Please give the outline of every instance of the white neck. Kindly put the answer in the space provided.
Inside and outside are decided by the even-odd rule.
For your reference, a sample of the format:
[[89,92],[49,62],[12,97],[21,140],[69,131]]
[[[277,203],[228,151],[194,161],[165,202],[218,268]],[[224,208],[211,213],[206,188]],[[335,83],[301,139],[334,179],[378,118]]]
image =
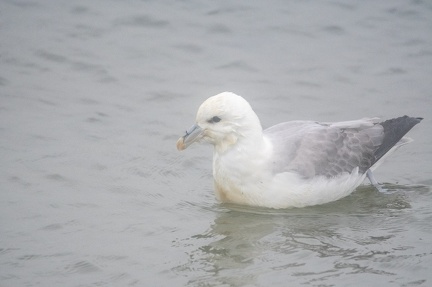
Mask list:
[[243,138],[239,139],[235,145],[220,154],[215,147],[213,159],[213,175],[215,183],[216,193],[220,200],[225,201],[238,202],[242,201],[241,197],[248,197],[249,186],[253,185],[258,186],[265,181],[264,175],[267,179],[267,174],[262,172],[266,163],[269,155],[270,144],[262,136],[262,132],[253,137]]

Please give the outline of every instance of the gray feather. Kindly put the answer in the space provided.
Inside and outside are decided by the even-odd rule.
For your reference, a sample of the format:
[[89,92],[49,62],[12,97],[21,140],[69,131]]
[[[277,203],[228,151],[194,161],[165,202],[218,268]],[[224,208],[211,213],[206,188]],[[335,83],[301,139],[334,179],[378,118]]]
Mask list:
[[333,177],[346,172],[350,173],[357,166],[360,172],[364,173],[394,146],[416,124],[420,122],[421,118],[412,118],[405,116],[380,123],[376,123],[375,119],[364,119],[355,121],[336,123],[323,123],[307,121],[296,121],[279,124],[264,131],[264,135],[270,140],[273,146],[273,172],[277,173],[290,171],[298,173],[307,179],[319,175]]
[[404,135],[423,119],[419,117],[417,118],[405,116],[393,119],[388,120],[379,124],[384,127],[384,138],[383,142],[378,149],[374,153],[375,158],[375,162],[385,155],[393,146],[401,140]]

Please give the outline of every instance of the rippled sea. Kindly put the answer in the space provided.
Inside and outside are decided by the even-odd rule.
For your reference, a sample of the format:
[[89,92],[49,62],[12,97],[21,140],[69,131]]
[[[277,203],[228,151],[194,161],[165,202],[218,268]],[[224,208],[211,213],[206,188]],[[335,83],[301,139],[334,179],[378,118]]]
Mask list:
[[[340,0],[310,1],[128,1],[2,0],[0,7],[0,286],[432,286],[432,36],[432,3],[428,1],[344,1]],[[376,171],[375,176],[390,193],[382,194],[366,184],[344,199],[326,205],[299,209],[277,210],[244,207],[218,203],[213,193],[211,169],[212,148],[195,144],[182,153],[175,149],[176,141],[193,122],[197,108],[207,97],[223,91],[231,91],[246,97],[266,127],[287,120],[341,121],[375,116],[389,118],[406,114],[426,118],[408,134],[416,141],[401,148]]]

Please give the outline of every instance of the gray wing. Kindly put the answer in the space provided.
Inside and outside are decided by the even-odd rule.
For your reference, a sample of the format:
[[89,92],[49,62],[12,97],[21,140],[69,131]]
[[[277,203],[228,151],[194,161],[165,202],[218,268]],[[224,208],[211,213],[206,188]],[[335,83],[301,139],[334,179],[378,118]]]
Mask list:
[[333,177],[345,172],[350,172],[358,166],[360,172],[364,173],[394,146],[398,143],[401,138],[415,125],[422,119],[404,116],[377,124],[377,119],[365,119],[354,121],[334,123],[323,123],[307,121],[298,121],[283,123],[272,127],[264,131],[265,136],[270,140],[273,146],[273,156],[272,161],[274,173],[290,171],[296,172],[307,178],[322,175],[328,177]]

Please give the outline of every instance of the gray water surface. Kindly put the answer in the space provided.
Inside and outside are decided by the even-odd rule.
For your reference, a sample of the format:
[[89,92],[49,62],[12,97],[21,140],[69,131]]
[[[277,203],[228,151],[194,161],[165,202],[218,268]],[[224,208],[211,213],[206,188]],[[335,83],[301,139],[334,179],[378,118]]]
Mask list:
[[[432,150],[432,4],[428,1],[212,1],[81,1],[20,1],[4,0],[0,5],[0,286],[432,286]],[[287,120],[341,121],[375,116],[387,118],[406,115],[426,118],[408,134],[416,141],[398,150],[374,174],[389,192],[383,195],[366,184],[348,197],[330,204],[300,209],[276,210],[244,207],[218,203],[213,192],[211,169],[212,147],[196,145],[181,153],[175,149],[176,141],[193,122],[197,108],[206,98],[222,91],[231,91],[246,97],[266,127]]]

